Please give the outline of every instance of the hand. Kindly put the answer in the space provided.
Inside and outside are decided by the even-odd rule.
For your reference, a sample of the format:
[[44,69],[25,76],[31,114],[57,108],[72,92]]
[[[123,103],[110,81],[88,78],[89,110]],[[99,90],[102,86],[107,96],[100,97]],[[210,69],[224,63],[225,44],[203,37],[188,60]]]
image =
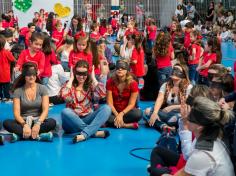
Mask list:
[[25,124],[23,128],[23,137],[24,139],[28,139],[31,135],[31,127],[30,129],[29,125]]
[[168,113],[172,111],[172,110],[171,106],[166,106],[168,107],[165,107],[162,111],[166,113]]
[[199,73],[200,69],[200,67],[199,65],[196,69],[196,71],[198,71]]
[[123,113],[121,113],[123,112],[119,113],[116,117],[114,121],[114,125],[118,128],[119,128],[123,127],[124,123],[123,118]]
[[97,82],[97,80],[95,74],[95,66],[93,65],[92,67],[91,78],[93,82]]
[[71,65],[70,72],[70,81],[73,81],[74,79],[73,67]]
[[225,104],[226,104],[225,99],[223,98],[221,98],[218,103],[221,107]]
[[20,70],[20,68],[19,67],[15,67],[14,70],[14,72],[19,72]]
[[156,120],[160,121],[160,119],[157,113],[153,113],[151,116],[151,117],[149,121],[149,126],[153,126]]
[[32,129],[32,139],[36,139],[37,138],[39,134],[40,126],[39,124],[35,124]]
[[109,69],[109,62],[108,64],[107,59],[106,61],[105,59],[101,61],[100,66],[101,70],[101,74],[106,76],[106,74],[107,76],[110,70]]
[[180,110],[181,116],[184,121],[186,121],[188,117],[191,110],[191,107],[190,106],[186,104],[182,104]]

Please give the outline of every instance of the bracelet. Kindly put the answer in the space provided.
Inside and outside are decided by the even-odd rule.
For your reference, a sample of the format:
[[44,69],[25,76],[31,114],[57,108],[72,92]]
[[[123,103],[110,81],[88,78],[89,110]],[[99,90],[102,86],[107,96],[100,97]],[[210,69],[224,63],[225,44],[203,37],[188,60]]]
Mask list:
[[42,123],[39,119],[35,124],[39,125],[39,127]]

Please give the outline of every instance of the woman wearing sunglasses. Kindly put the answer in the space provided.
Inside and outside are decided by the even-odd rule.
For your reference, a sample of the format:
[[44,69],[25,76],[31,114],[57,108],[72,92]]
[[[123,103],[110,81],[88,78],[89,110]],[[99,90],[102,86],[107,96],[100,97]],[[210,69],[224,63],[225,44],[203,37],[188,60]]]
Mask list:
[[[80,133],[75,135],[73,139],[73,143],[81,142],[91,137],[106,138],[109,136],[109,132],[105,130],[103,131],[98,131],[99,128],[106,122],[109,117],[111,113],[111,109],[108,105],[104,105],[100,107],[95,111],[93,107],[93,102],[105,97],[106,95],[106,89],[104,84],[97,81],[95,76],[94,69],[94,65],[91,74],[89,74],[89,65],[87,61],[81,60],[76,63],[73,71],[71,67],[71,73],[69,81],[65,84],[61,90],[61,97],[65,100],[67,107],[63,110],[61,114],[62,122],[62,127],[67,134]],[[107,65],[102,65],[101,72],[100,80],[105,82],[107,75],[109,69],[103,67],[107,67]]]
[[112,114],[107,122],[107,125],[112,127],[121,128],[125,128],[138,129],[138,121],[142,118],[142,114],[141,110],[136,108],[136,104],[139,90],[138,89],[138,84],[130,73],[129,70],[129,66],[128,61],[124,60],[118,60],[116,63],[116,70],[113,76],[108,80],[107,85],[107,104],[111,107],[112,111]]
[[185,66],[178,64],[176,64],[173,68],[172,74],[171,75],[169,81],[163,84],[160,89],[159,92],[158,96],[156,100],[155,105],[153,108],[146,108],[145,113],[149,126],[153,126],[155,128],[160,131],[167,129],[172,131],[176,131],[177,122],[179,117],[180,117],[180,109],[181,105],[185,100],[189,93],[190,93],[192,86],[189,81],[187,68]]
[[46,117],[48,116],[49,100],[47,88],[43,85],[40,84],[40,79],[36,76],[38,75],[37,70],[38,69],[36,63],[26,62],[22,68],[22,73],[15,81],[13,85],[13,111],[15,119],[5,120],[3,124],[4,128],[8,131],[12,133],[12,137],[11,142],[15,142],[22,139],[30,139],[42,141],[52,141],[53,135],[51,131],[55,129],[56,125],[56,120]]

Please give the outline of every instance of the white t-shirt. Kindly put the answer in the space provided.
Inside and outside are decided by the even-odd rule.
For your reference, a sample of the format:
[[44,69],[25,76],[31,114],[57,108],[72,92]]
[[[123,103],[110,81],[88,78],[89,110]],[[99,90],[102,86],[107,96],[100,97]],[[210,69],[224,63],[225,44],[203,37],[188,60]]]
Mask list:
[[193,142],[192,148],[192,152],[190,155],[185,167],[185,172],[192,175],[201,176],[234,176],[234,171],[233,166],[227,151],[224,145],[219,138],[214,143],[213,151],[206,151],[195,149],[196,139]]
[[[180,104],[179,99],[176,95],[173,97],[171,96],[173,95],[171,90],[170,92],[167,99],[167,105],[178,105]],[[162,84],[161,89],[160,87],[159,93],[163,93],[165,96],[166,91],[166,87],[167,83],[163,83],[165,84]],[[186,92],[186,96],[187,96],[189,95],[191,90],[193,86],[190,84],[189,85],[187,88]]]
[[[133,47],[129,49],[127,46],[124,53],[121,53],[121,57],[124,59],[130,60],[130,58],[131,58],[134,47],[133,45]],[[125,46],[123,45],[122,45],[120,51],[122,51],[122,48]]]
[[70,75],[68,74],[70,73],[64,72],[62,65],[61,67],[61,64],[57,64],[59,65],[53,65],[52,68],[52,76],[50,77],[47,85],[49,97],[57,96],[58,95],[61,88],[66,81],[69,80]]

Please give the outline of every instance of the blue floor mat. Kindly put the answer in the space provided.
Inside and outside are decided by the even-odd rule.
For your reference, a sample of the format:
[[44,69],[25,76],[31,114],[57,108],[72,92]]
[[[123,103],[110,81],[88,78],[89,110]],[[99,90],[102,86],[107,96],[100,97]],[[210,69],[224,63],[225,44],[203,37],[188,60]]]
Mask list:
[[[143,125],[140,125],[140,130],[114,129],[109,129],[111,133],[111,136],[105,140],[103,139],[90,139],[75,145],[71,144],[71,137],[55,137],[53,142],[49,143],[30,141],[22,141],[11,144],[6,142],[4,146],[0,146],[0,175],[3,176],[7,175],[8,176],[49,176],[53,175],[58,176],[142,176],[147,175],[146,167],[149,163],[146,161],[135,158],[129,154],[129,151],[134,148],[141,147],[154,147],[155,143],[160,135],[157,131],[147,128]],[[223,61],[224,65],[232,67],[236,57],[236,51],[232,43],[222,43],[223,55]],[[13,118],[12,108],[12,104],[8,104],[0,103],[0,121],[9,118]],[[64,106],[64,104],[50,108],[49,117],[55,118],[60,125],[60,113]],[[142,151],[137,151],[136,154],[148,159],[150,155],[151,150],[146,150]],[[143,110],[147,107],[152,106],[154,102],[141,102],[140,106]]]

